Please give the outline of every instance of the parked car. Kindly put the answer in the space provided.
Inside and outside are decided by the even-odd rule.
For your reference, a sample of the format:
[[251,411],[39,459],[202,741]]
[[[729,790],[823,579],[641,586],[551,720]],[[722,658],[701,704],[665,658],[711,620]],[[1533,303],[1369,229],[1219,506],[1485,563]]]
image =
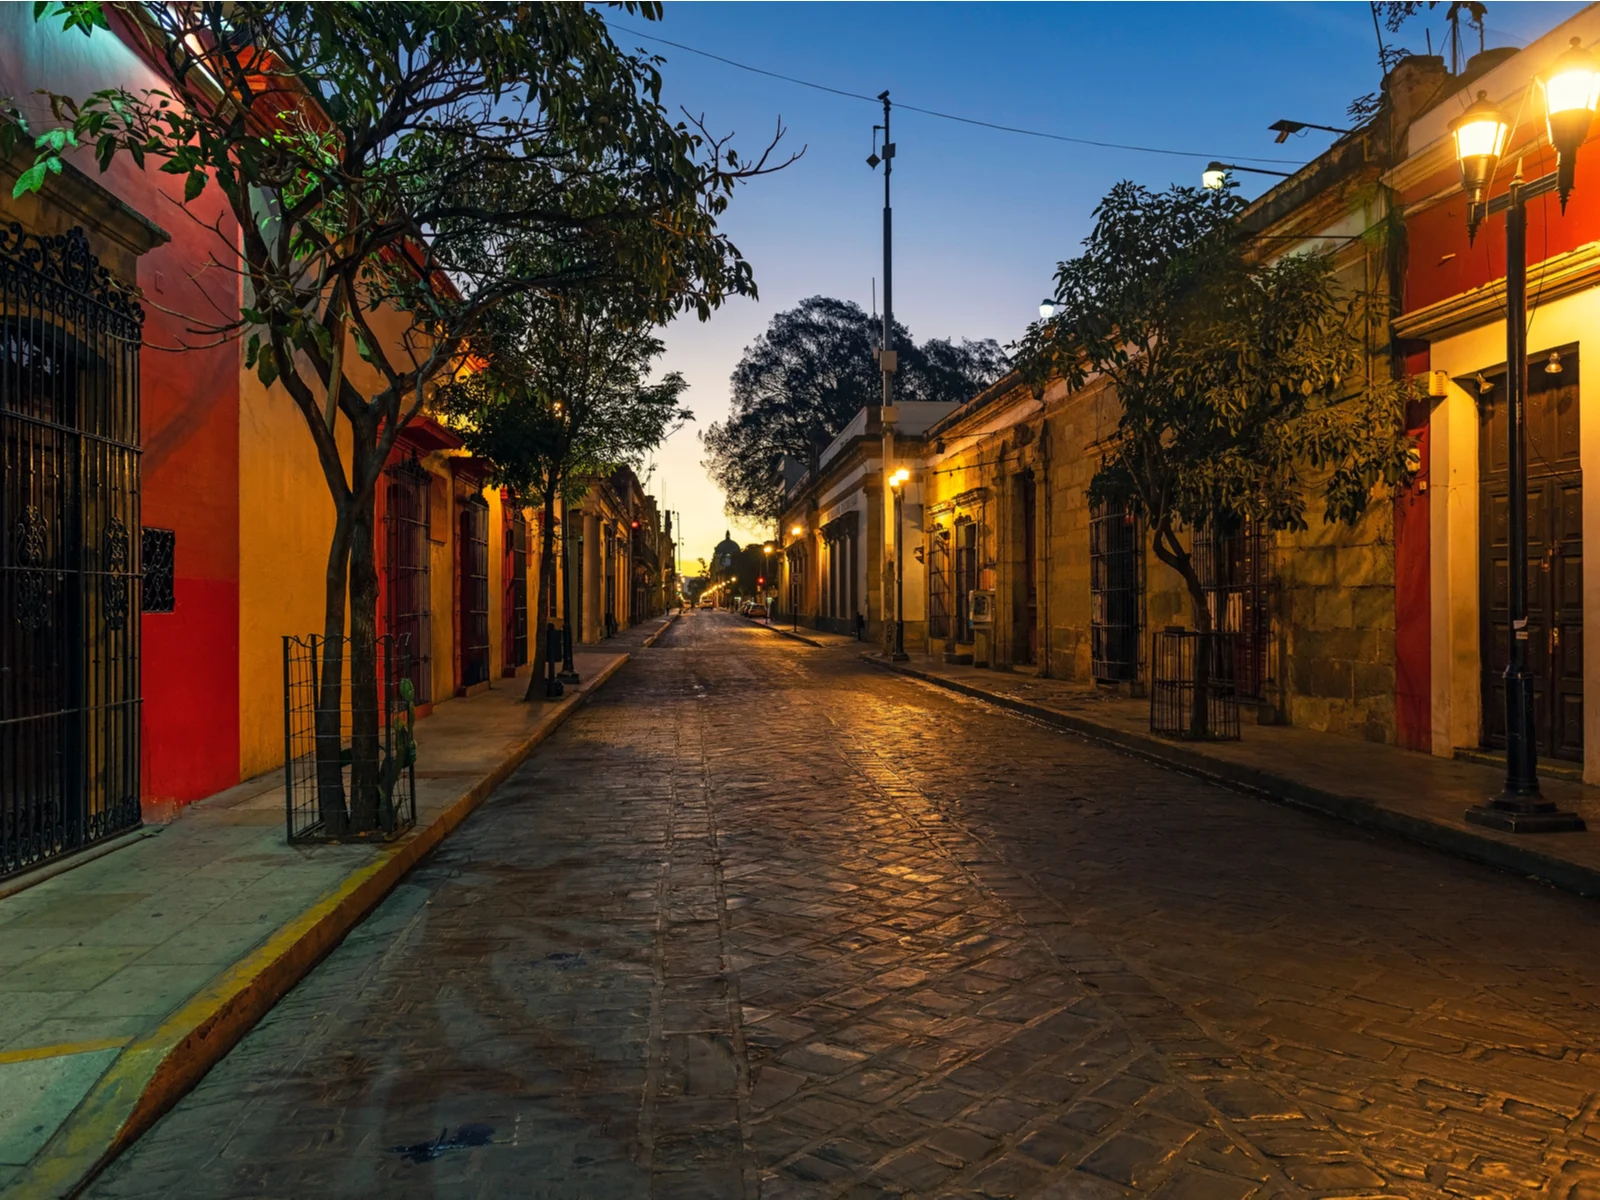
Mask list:
[[715,609],[715,601],[712,599],[705,599],[700,602],[699,607],[703,609]]
[[764,619],[768,617],[768,609],[766,605],[758,603],[754,603],[746,606],[745,615],[752,619]]

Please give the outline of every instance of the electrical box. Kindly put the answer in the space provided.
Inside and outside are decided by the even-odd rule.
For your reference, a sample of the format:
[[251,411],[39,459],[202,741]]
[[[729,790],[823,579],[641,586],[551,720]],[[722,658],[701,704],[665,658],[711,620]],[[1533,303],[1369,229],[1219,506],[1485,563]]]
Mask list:
[[1428,395],[1432,398],[1442,398],[1448,395],[1450,380],[1448,372],[1441,370],[1434,370],[1429,373],[1428,380]]

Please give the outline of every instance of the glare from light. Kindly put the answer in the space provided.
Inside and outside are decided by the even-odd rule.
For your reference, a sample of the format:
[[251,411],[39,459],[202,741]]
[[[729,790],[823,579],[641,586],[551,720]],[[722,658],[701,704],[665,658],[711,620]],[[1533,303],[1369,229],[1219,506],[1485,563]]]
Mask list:
[[1045,320],[1049,320],[1053,318],[1055,314],[1055,306],[1053,302],[1047,300],[1040,303],[1038,311],[1041,319]]
[[1458,159],[1492,157],[1497,158],[1503,153],[1505,142],[1509,132],[1507,124],[1497,117],[1485,114],[1458,126],[1455,131]]
[[1208,190],[1220,190],[1225,186],[1227,179],[1227,170],[1223,164],[1216,162],[1211,162],[1202,173],[1202,187]]
[[1582,110],[1593,113],[1600,99],[1600,71],[1596,70],[1593,60],[1581,48],[1581,40],[1573,37],[1571,48],[1558,59],[1552,74],[1542,81],[1546,96],[1547,112],[1553,115]]

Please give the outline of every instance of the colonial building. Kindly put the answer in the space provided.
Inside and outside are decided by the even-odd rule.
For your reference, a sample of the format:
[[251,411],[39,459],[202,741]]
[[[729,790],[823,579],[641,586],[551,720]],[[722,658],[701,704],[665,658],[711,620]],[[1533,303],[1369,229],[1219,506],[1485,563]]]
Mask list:
[[816,469],[803,471],[787,486],[779,526],[778,548],[783,558],[779,597],[780,610],[798,615],[799,623],[832,632],[855,633],[859,621],[872,641],[882,641],[894,616],[895,512],[906,531],[903,588],[907,642],[926,639],[925,581],[921,561],[912,552],[922,520],[922,483],[915,473],[898,498],[885,483],[884,462],[890,462],[889,471],[919,462],[925,453],[924,432],[955,406],[930,402],[897,403],[887,424],[881,406],[864,407],[819,455]]
[[[1332,255],[1341,283],[1373,306],[1368,371],[1428,376],[1434,397],[1407,414],[1421,449],[1418,472],[1394,495],[1381,490],[1357,525],[1324,524],[1314,507],[1304,533],[1245,526],[1214,546],[1209,530],[1186,530],[1217,626],[1234,633],[1233,679],[1258,719],[1449,754],[1491,751],[1501,744],[1499,675],[1504,665],[1505,489],[1503,235],[1492,222],[1471,246],[1448,123],[1480,89],[1511,115],[1536,76],[1573,38],[1600,39],[1600,15],[1587,10],[1523,51],[1487,51],[1453,76],[1438,58],[1414,57],[1391,72],[1377,116],[1258,199],[1241,219],[1262,259],[1313,248]],[[904,580],[908,651],[1138,692],[1148,679],[1151,632],[1194,619],[1182,580],[1154,557],[1137,514],[1089,504],[1089,486],[1120,413],[1114,390],[1096,381],[1070,394],[1059,380],[1036,392],[1014,374],[899,440],[891,465],[909,470],[901,511],[909,525]],[[1533,670],[1539,678],[1540,754],[1581,764],[1587,778],[1600,781],[1600,735],[1582,698],[1600,662],[1583,648],[1582,622],[1600,587],[1584,585],[1583,530],[1600,505],[1584,499],[1581,474],[1600,436],[1581,421],[1579,366],[1585,334],[1600,311],[1600,154],[1591,143],[1580,155],[1576,188],[1565,217],[1551,198],[1529,211],[1530,433]],[[878,638],[896,555],[884,485],[881,412],[868,407],[790,490],[782,524],[790,581],[804,622],[838,629],[860,610]],[[1530,177],[1554,167],[1540,115],[1531,106],[1507,153],[1505,176],[1520,153]]]
[[[1491,195],[1501,194],[1519,166],[1529,180],[1555,168],[1535,79],[1576,38],[1590,47],[1600,38],[1600,12],[1590,7],[1519,52],[1492,51],[1471,80],[1451,81],[1442,102],[1411,123],[1403,155],[1384,178],[1405,213],[1409,258],[1397,333],[1407,341],[1413,371],[1430,373],[1430,403],[1418,422],[1423,468],[1396,534],[1397,620],[1401,632],[1399,736],[1402,743],[1443,755],[1504,747],[1502,673],[1506,656],[1507,472],[1504,293],[1506,242],[1502,217],[1490,216],[1469,242],[1466,207],[1448,124],[1479,91],[1516,119]],[[1585,476],[1600,467],[1600,420],[1585,416],[1600,339],[1600,122],[1578,154],[1576,183],[1564,214],[1554,195],[1531,201],[1527,209],[1528,374],[1527,423],[1530,666],[1536,679],[1537,752],[1546,762],[1569,763],[1591,784],[1600,780],[1600,703],[1586,703],[1589,686],[1600,688],[1600,640],[1583,638],[1589,612],[1600,606],[1600,556],[1583,554],[1589,529],[1600,535],[1600,489],[1584,489]]]
[[[31,155],[0,163],[0,877],[137,826],[143,810],[184,805],[284,762],[284,637],[321,632],[333,509],[303,417],[279,384],[264,388],[234,342],[186,350],[187,313],[209,321],[241,307],[239,275],[209,265],[229,218],[214,188],[185,208],[182,179],[117,158],[103,175],[87,154],[46,179],[43,193],[11,199],[12,185]],[[450,429],[424,414],[401,433],[376,494],[379,631],[402,639],[420,710],[485,688],[527,663],[537,526],[532,513],[507,503]],[[582,611],[588,641],[660,607],[661,558],[654,505],[628,471],[592,488],[582,521],[594,533],[573,568],[589,570]],[[104,87],[159,88],[163,82],[117,10],[86,52],[82,34],[34,20],[28,6],[0,6],[0,95],[29,99],[39,87],[80,96]]]

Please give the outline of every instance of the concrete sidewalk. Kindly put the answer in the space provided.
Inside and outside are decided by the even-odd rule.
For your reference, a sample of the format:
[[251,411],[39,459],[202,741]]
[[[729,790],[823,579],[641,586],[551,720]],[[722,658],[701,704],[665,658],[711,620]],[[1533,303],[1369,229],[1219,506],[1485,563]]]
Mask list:
[[271,772],[190,806],[170,825],[145,829],[128,844],[0,899],[0,1190],[17,1197],[70,1195],[161,1115],[394,886],[596,688],[665,629],[671,618],[646,622],[574,657],[583,681],[558,702],[522,703],[527,671],[469,699],[451,700],[418,724],[417,823],[412,832],[388,845],[290,846],[286,844],[282,771]]
[[827,632],[808,627],[792,627],[780,618],[776,622],[741,618],[753,625],[794,640],[819,648],[828,649],[853,648],[859,651],[872,644],[849,635]]
[[1590,828],[1584,833],[1508,835],[1466,824],[1463,812],[1502,789],[1504,769],[1474,761],[1444,759],[1394,747],[1286,726],[1244,725],[1241,741],[1204,743],[1169,740],[1149,733],[1149,701],[1122,698],[1104,689],[1014,672],[950,665],[921,654],[904,664],[890,663],[874,652],[859,657],[881,668],[912,676],[1113,745],[1168,766],[1514,872],[1584,895],[1600,898],[1600,789],[1564,779],[1543,778],[1545,798],[1582,814]]

